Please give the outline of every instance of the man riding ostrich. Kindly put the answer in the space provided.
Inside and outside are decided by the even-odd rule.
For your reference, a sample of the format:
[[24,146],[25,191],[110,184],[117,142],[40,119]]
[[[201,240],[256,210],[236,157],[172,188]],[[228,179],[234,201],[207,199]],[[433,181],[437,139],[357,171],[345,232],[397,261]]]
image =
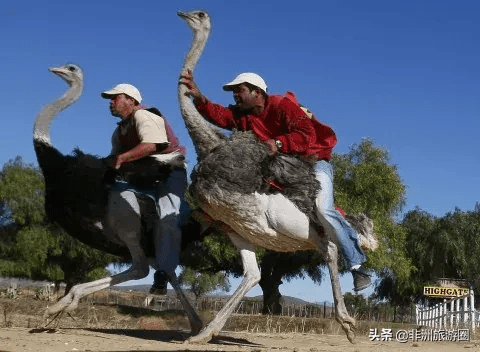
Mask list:
[[[240,254],[244,270],[244,278],[237,289],[213,320],[197,335],[190,337],[191,342],[204,343],[219,333],[233,310],[249,290],[259,282],[260,274],[255,253],[256,246],[279,252],[293,252],[299,250],[317,250],[325,256],[329,268],[335,304],[336,318],[350,341],[353,341],[355,320],[349,316],[344,303],[338,276],[337,250],[332,233],[327,227],[326,235],[319,223],[315,208],[316,198],[321,187],[310,161],[300,155],[291,155],[277,152],[278,148],[285,151],[292,146],[287,138],[280,136],[280,130],[286,132],[287,121],[279,119],[277,130],[269,131],[260,119],[238,122],[227,123],[222,127],[239,128],[228,138],[219,137],[217,130],[201,115],[203,104],[207,104],[193,83],[191,74],[203,51],[211,28],[209,15],[203,10],[179,14],[194,32],[194,38],[185,59],[178,88],[178,94],[181,112],[198,156],[198,163],[191,174],[192,183],[189,187],[189,191],[207,218],[217,224],[221,224],[222,232],[228,236]],[[226,86],[241,89],[242,98],[236,98],[247,108],[252,109],[263,94],[260,90],[251,90],[237,82]],[[308,124],[306,115],[290,100],[273,98],[278,103],[284,103],[286,108],[297,111],[283,116],[297,119],[305,124],[305,128],[315,128]],[[328,142],[321,154],[319,148],[313,152],[321,159],[327,159],[335,141],[335,136],[330,134]],[[301,134],[294,137],[301,153],[307,142],[322,142],[315,139],[316,131],[306,140]],[[273,188],[279,186],[274,180],[281,180],[281,186],[287,186],[282,193],[264,186],[270,178]],[[369,285],[368,275],[362,271],[363,280],[357,280],[358,288]],[[252,127],[249,123],[254,124],[265,133],[259,138]],[[256,85],[266,92],[266,86],[260,82]],[[213,110],[225,111],[221,107],[211,105]],[[363,264],[364,258],[360,257],[356,264]],[[230,117],[233,121],[233,113],[229,110]],[[192,94],[195,99],[195,105],[191,99]],[[331,206],[326,204],[322,209]],[[275,142],[275,137],[281,137]]]
[[[168,261],[168,257],[159,257],[170,250],[159,245],[170,245],[158,242],[162,234],[158,232],[152,237],[146,224],[151,215],[157,212],[155,204],[151,212],[150,200],[141,194],[118,189],[118,184],[114,182],[115,175],[130,184],[146,188],[155,188],[158,192],[158,204],[171,211],[165,220],[165,230],[175,232],[174,224],[178,227],[179,211],[184,194],[175,188],[165,188],[164,183],[177,173],[181,179],[185,174],[184,156],[180,153],[173,153],[158,157],[139,157],[142,151],[153,150],[141,145],[141,151],[134,155],[129,155],[127,150],[121,150],[117,157],[100,158],[75,150],[73,155],[64,155],[52,146],[50,135],[50,125],[59,112],[78,100],[83,91],[83,71],[76,65],[70,64],[65,66],[50,69],[71,87],[63,96],[43,108],[37,117],[34,128],[34,145],[37,158],[45,179],[45,206],[47,215],[51,221],[59,225],[70,235],[91,246],[109,253],[119,255],[125,260],[131,260],[132,264],[128,270],[115,275],[91,282],[76,285],[59,301],[47,309],[46,316],[75,309],[82,297],[94,292],[126,281],[140,279],[148,275],[150,265],[159,270],[164,270],[183,305],[189,318],[193,334],[198,332],[203,324],[180,288],[174,269],[175,264],[167,268],[164,261]],[[123,95],[120,99],[125,106],[113,104],[113,111],[123,116],[128,105],[135,106],[126,117],[132,118],[131,113],[145,115],[130,98]],[[173,140],[155,140],[155,151],[167,150]],[[107,91],[105,96],[120,96],[114,95]],[[120,169],[113,171],[115,165]],[[187,183],[178,183],[183,187]]]

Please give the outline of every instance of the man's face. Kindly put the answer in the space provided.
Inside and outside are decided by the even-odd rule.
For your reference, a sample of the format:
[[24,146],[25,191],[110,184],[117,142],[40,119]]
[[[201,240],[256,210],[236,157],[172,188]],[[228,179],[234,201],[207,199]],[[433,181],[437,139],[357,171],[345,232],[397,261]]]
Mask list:
[[124,118],[128,117],[131,113],[133,110],[134,103],[133,99],[129,97],[124,94],[120,94],[118,95],[112,96],[110,103],[110,110],[112,115],[117,117]]
[[234,87],[232,91],[234,99],[238,108],[242,110],[249,110],[256,106],[257,100],[257,94],[259,93],[254,90],[250,90],[248,86],[244,84],[241,84]]

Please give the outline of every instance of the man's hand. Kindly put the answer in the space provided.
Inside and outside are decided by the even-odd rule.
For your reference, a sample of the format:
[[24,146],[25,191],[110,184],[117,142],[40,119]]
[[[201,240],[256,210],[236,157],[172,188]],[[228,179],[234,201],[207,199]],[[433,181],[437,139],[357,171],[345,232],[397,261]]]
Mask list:
[[114,169],[119,169],[123,163],[128,162],[134,161],[148,156],[155,153],[157,150],[157,144],[153,143],[141,143],[132,149],[124,153],[120,154],[116,157]]
[[269,139],[263,142],[268,146],[271,151],[270,157],[271,156],[275,155],[278,150],[274,139]]
[[126,161],[124,157],[124,154],[121,154],[117,156],[115,162],[114,168],[117,170],[121,167],[122,164]]
[[188,93],[193,97],[196,102],[204,102],[204,98],[193,79],[193,75],[191,70],[188,70],[186,74],[180,76],[179,83],[183,84],[187,87],[189,91]]

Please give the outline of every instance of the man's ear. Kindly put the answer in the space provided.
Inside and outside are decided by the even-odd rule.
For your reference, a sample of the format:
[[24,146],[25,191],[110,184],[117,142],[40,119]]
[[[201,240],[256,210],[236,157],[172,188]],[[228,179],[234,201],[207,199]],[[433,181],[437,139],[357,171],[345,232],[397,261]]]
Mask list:
[[132,104],[134,106],[138,105],[138,103],[134,98],[127,96],[126,96]]

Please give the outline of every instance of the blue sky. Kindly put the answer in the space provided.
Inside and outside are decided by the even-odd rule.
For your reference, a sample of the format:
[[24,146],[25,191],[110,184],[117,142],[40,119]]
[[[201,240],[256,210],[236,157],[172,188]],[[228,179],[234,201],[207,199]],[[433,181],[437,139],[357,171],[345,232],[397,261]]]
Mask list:
[[[163,2],[155,1],[60,1],[38,2],[22,0],[1,5],[0,14],[0,90],[3,125],[0,131],[0,164],[20,154],[28,162],[36,163],[32,143],[33,121],[39,110],[66,90],[65,83],[46,69],[70,62],[79,64],[84,69],[85,89],[82,98],[59,116],[52,127],[52,142],[65,154],[77,146],[86,152],[106,156],[110,151],[110,138],[117,121],[108,112],[108,101],[100,98],[100,92],[122,82],[134,84],[140,89],[147,105],[157,106],[169,120],[181,140],[187,146],[190,171],[196,160],[192,144],[179,113],[176,91],[178,75],[191,39],[190,30],[175,12],[201,8],[209,12],[213,23],[211,37],[194,75],[203,93],[212,100],[224,104],[232,103],[232,96],[220,87],[241,72],[252,71],[264,76],[271,93],[295,92],[299,100],[336,131],[339,140],[335,152],[346,153],[352,145],[367,136],[389,151],[392,163],[397,165],[403,181],[408,187],[405,211],[418,207],[439,217],[456,208],[471,210],[480,199],[478,179],[480,158],[476,135],[480,129],[480,49],[480,3],[473,1],[368,1],[319,1],[233,2],[220,0]],[[327,280],[320,288],[312,288],[308,280],[280,286],[282,293],[314,301],[332,299]],[[350,274],[341,280],[345,292],[352,289]]]

